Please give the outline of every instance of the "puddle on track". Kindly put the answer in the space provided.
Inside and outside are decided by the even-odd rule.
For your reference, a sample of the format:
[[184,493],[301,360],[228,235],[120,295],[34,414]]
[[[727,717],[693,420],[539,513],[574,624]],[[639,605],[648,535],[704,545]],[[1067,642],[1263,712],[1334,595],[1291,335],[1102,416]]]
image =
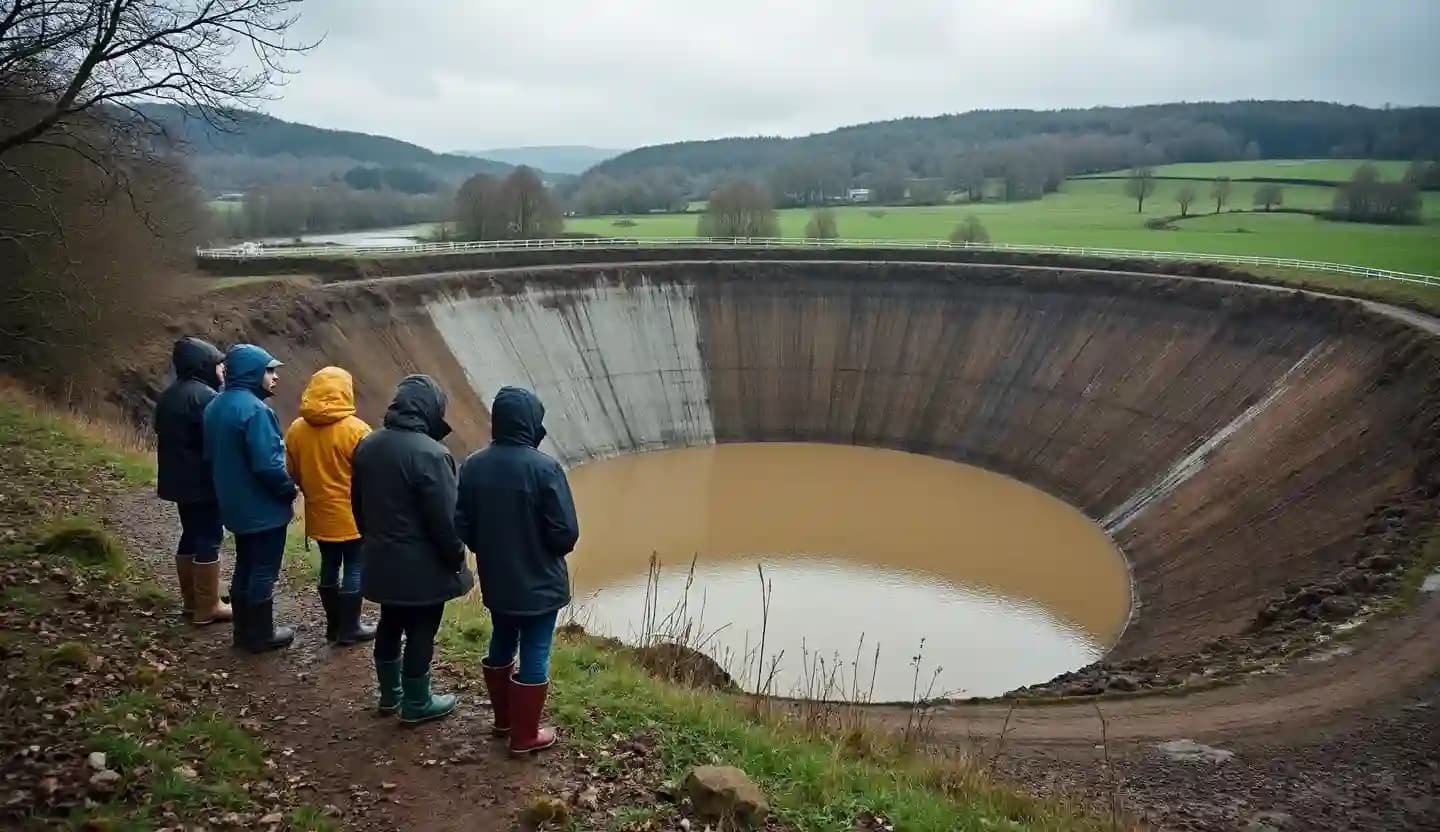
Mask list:
[[[661,559],[658,614],[690,624],[691,644],[699,642],[745,686],[755,689],[762,615],[759,563],[773,589],[765,638],[766,665],[783,650],[772,687],[774,693],[839,699],[910,700],[916,688],[915,655],[920,657],[919,691],[937,696],[991,696],[1083,665],[1100,656],[1119,637],[1129,610],[1129,582],[1123,558],[1101,529],[1072,507],[1023,483],[974,467],[902,452],[827,444],[757,443],[661,451],[590,463],[569,472],[582,522],[582,540],[570,559],[579,619],[591,630],[635,641],[644,627],[650,553]],[[693,584],[685,591],[692,557],[696,560]]]

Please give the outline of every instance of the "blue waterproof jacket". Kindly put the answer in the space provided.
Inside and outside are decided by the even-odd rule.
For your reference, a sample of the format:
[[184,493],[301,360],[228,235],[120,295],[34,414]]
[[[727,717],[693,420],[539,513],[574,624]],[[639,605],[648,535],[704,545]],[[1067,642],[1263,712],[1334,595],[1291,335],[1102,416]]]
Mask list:
[[513,615],[539,615],[559,610],[571,601],[566,556],[575,548],[579,535],[579,523],[566,475],[560,463],[537,449],[545,435],[543,403],[529,390],[506,386],[497,393],[491,412],[493,444],[469,456],[460,469],[455,524],[462,540],[475,554],[484,603],[494,613]]
[[262,400],[270,395],[262,387],[266,368],[280,365],[268,352],[254,345],[242,344],[232,347],[225,357],[226,378],[223,391],[206,407],[204,418],[204,456],[209,461],[224,526],[237,535],[264,531],[287,525],[293,517],[293,502],[299,490],[287,471],[283,436],[275,412]]

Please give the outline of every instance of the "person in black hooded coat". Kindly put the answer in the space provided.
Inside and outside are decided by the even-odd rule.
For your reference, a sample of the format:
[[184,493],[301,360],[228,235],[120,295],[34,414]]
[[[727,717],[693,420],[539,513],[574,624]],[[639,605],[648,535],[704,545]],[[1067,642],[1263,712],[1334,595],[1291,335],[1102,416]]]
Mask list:
[[224,355],[215,346],[199,338],[185,337],[174,343],[172,354],[174,380],[158,397],[153,423],[157,436],[158,498],[176,504],[181,522],[181,534],[175,555],[175,565],[185,613],[198,625],[231,620],[232,610],[219,596],[220,549],[224,531],[209,464],[204,459],[203,418],[206,406],[215,398],[222,382]]
[[492,445],[469,456],[460,470],[456,525],[462,538],[475,554],[484,603],[491,612],[493,625],[489,653],[483,663],[484,679],[495,707],[495,734],[509,734],[511,753],[523,754],[549,747],[556,742],[555,730],[539,725],[549,686],[549,656],[558,611],[571,601],[566,557],[578,544],[579,524],[570,488],[562,465],[538,449],[545,436],[543,403],[528,389],[506,386],[497,393],[491,409]]
[[441,388],[427,375],[410,375],[400,382],[384,418],[384,427],[361,440],[354,453],[351,492],[352,509],[363,543],[362,595],[382,607],[375,640],[374,659],[382,713],[400,712],[402,722],[413,723],[443,717],[455,708],[456,696],[432,694],[430,667],[445,603],[468,592],[475,582],[466,564],[465,549],[455,529],[456,469],[453,457],[440,441],[451,431],[444,419],[447,400]]

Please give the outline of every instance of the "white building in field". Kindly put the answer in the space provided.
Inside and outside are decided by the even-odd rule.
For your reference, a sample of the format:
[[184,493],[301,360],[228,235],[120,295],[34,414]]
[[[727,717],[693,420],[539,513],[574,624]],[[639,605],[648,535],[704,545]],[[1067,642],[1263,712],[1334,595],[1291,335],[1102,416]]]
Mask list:
[[869,202],[871,198],[871,190],[868,188],[852,188],[847,191],[847,199],[851,202]]

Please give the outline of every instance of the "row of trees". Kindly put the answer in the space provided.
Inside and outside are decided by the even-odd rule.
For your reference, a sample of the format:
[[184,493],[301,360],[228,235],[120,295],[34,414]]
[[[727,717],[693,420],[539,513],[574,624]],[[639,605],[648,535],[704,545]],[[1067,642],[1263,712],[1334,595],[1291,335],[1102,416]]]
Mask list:
[[295,184],[261,186],[248,192],[236,210],[221,212],[216,219],[221,235],[231,239],[289,236],[442,221],[449,215],[450,197],[448,193],[415,195],[387,190],[357,190],[342,184],[323,186]]
[[[1440,153],[1440,108],[1369,109],[1312,102],[1249,101],[1056,111],[980,111],[957,115],[870,123],[794,139],[762,137],[690,142],[644,148],[602,163],[590,172],[621,180],[658,168],[675,168],[688,178],[690,194],[704,194],[731,178],[743,177],[773,185],[777,202],[786,197],[813,201],[848,187],[882,188],[896,181],[945,178],[957,157],[979,162],[991,179],[1000,179],[1003,165],[1032,174],[1037,167],[1057,165],[1064,174],[1077,174],[1172,162],[1209,162],[1262,157],[1436,158]],[[1014,156],[1039,156],[1044,165],[1031,161],[1014,164]]]
[[1332,217],[1359,222],[1405,224],[1419,223],[1422,204],[1420,186],[1427,176],[1427,171],[1413,166],[1408,170],[1404,180],[1395,182],[1382,181],[1378,168],[1371,164],[1364,164],[1357,169],[1349,182],[1337,190],[1332,207]]
[[[699,236],[738,238],[780,237],[779,219],[769,190],[755,182],[739,180],[726,183],[712,192],[707,206],[698,223],[697,232]],[[836,213],[826,206],[813,210],[805,230],[806,238],[820,240],[840,238]],[[990,236],[976,216],[970,215],[960,223],[950,237],[952,243],[988,243]]]
[[533,169],[524,166],[516,168],[502,180],[485,174],[475,174],[462,184],[455,195],[453,216],[457,234],[464,239],[476,240],[527,239],[554,237],[563,230],[563,216],[558,203]]
[[[1143,213],[1144,201],[1158,191],[1159,183],[1152,167],[1142,166],[1131,170],[1125,181],[1125,193],[1136,200],[1137,213]],[[1218,177],[1211,181],[1208,194],[1214,205],[1214,214],[1222,211],[1229,202],[1233,193],[1233,181],[1228,177]],[[1174,195],[1183,217],[1189,216],[1190,208],[1201,197],[1198,184],[1186,181],[1180,185]],[[1266,183],[1257,188],[1255,194],[1255,204],[1264,206],[1267,210],[1283,202],[1283,191],[1279,185]]]

